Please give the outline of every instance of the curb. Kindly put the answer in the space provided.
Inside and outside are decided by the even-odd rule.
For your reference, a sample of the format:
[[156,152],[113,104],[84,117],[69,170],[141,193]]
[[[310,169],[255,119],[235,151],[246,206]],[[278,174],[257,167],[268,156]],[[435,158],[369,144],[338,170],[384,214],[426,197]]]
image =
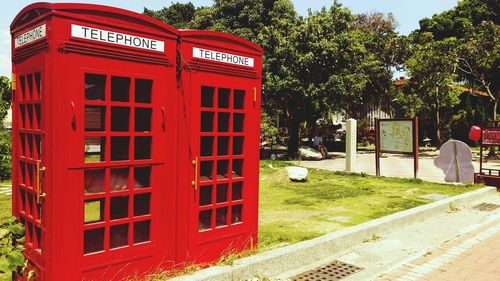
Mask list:
[[469,192],[403,211],[384,217],[305,241],[240,259],[230,266],[214,266],[191,274],[170,279],[177,281],[195,280],[200,281],[244,280],[255,276],[266,277],[276,276],[284,272],[290,271],[328,257],[335,253],[352,247],[361,243],[375,234],[381,234],[395,228],[421,221],[436,213],[448,211],[450,206],[457,207],[467,206],[474,202],[497,193],[497,189],[493,187],[487,187]]

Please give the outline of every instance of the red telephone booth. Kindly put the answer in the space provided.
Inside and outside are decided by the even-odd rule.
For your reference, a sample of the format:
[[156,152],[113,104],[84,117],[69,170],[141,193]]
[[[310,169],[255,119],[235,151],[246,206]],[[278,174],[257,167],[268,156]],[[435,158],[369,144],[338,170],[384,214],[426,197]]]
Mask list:
[[29,262],[28,270],[34,270],[38,280],[116,280],[126,275],[152,270],[154,265],[166,267],[176,260],[176,249],[177,139],[175,135],[177,128],[176,52],[178,32],[168,25],[139,14],[119,9],[97,5],[36,3],[27,7],[20,12],[11,25],[14,92],[13,153],[13,213],[26,226],[26,256]]
[[179,235],[188,239],[179,240],[179,255],[185,254],[184,260],[200,262],[212,261],[223,255],[239,252],[244,249],[253,247],[257,244],[258,206],[259,142],[260,122],[262,50],[259,46],[236,36],[212,31],[180,31],[180,51],[182,67],[179,108],[180,116],[179,131],[180,163],[191,163],[187,170],[180,170],[179,185],[179,202],[189,202],[180,206],[183,217],[178,218],[184,225]]

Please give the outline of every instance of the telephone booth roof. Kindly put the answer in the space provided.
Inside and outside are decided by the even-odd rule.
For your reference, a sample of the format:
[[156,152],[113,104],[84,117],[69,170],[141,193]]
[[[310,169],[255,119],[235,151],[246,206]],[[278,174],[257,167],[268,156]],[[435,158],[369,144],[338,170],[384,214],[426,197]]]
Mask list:
[[95,4],[67,3],[58,3],[38,2],[27,6],[19,12],[17,16],[14,19],[10,27],[12,32],[15,32],[20,29],[24,28],[26,24],[38,18],[46,17],[51,14],[63,14],[70,11],[72,16],[78,14],[97,18],[101,18],[103,23],[113,22],[113,19],[123,22],[125,22],[132,27],[136,27],[143,30],[145,26],[149,26],[155,29],[177,37],[179,31],[167,24],[153,18],[134,12],[123,9],[107,6]]
[[207,45],[219,47],[225,49],[230,49],[238,51],[246,52],[251,54],[260,56],[263,52],[263,48],[258,45],[247,40],[241,37],[236,36],[231,34],[224,33],[216,31],[204,30],[180,30],[180,34],[184,42],[199,44],[203,45]]

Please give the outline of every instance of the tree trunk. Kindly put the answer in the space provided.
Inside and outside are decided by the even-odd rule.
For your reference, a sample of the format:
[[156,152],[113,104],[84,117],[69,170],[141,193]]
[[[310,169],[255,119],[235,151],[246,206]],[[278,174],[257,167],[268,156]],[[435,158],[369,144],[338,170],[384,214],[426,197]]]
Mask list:
[[289,159],[298,159],[299,157],[299,152],[298,154],[300,143],[300,125],[301,121],[299,117],[296,113],[295,115],[291,117],[288,123],[289,138],[288,141],[288,150],[287,155]]
[[441,124],[440,123],[440,119],[439,108],[436,108],[435,115],[435,127],[436,133],[435,131],[436,139],[436,143],[438,147],[441,145],[441,135],[440,128]]
[[[492,120],[493,122],[493,126],[497,126],[496,125],[495,121],[497,120],[496,115],[497,115],[498,99],[499,98],[497,94],[497,96],[495,100],[494,99],[493,110]],[[492,159],[496,158],[495,146],[490,146],[490,149],[487,156],[488,159]]]

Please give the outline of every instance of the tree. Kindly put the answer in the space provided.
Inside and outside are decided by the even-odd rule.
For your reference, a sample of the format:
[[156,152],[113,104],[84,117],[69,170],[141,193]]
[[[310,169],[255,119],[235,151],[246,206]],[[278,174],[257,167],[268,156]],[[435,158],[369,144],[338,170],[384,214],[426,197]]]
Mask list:
[[3,122],[7,114],[8,109],[10,108],[12,96],[11,93],[11,84],[8,78],[4,76],[0,76],[0,180],[5,180],[11,178],[11,136],[10,132],[5,131],[4,127]]
[[439,146],[442,142],[440,131],[443,127],[443,110],[448,109],[459,103],[459,98],[460,92],[449,86],[452,82],[456,80],[455,68],[456,64],[456,56],[455,49],[458,41],[454,38],[437,41],[433,40],[430,33],[419,34],[419,44],[414,46],[413,54],[407,61],[407,66],[410,77],[410,88],[413,97],[420,99],[418,111],[433,116],[433,123],[435,131],[435,140]]
[[498,74],[500,59],[500,43],[499,39],[500,27],[500,18],[497,0],[462,0],[454,9],[435,15],[431,19],[427,18],[420,20],[420,28],[416,33],[432,33],[434,40],[440,41],[455,38],[457,39],[457,81],[467,83],[470,87],[486,91],[492,104],[492,112],[491,117],[495,122],[497,113],[498,103],[500,96],[500,87]]
[[191,2],[184,4],[176,2],[169,6],[157,11],[150,10],[146,8],[144,8],[143,14],[150,16],[159,20],[167,23],[178,29],[184,29],[189,28],[190,22],[194,19],[196,10],[194,6]]
[[[365,103],[378,104],[392,100],[396,95],[396,90],[392,82],[393,71],[396,69],[402,69],[407,53],[407,39],[403,36],[399,36],[396,31],[397,23],[394,17],[391,13],[385,14],[378,12],[369,13],[356,15],[353,24],[354,31],[360,33],[360,38],[366,50],[364,59],[363,72],[366,76],[368,82],[363,92],[363,100]],[[359,112],[360,107],[351,112]],[[391,110],[388,114],[392,114]]]

